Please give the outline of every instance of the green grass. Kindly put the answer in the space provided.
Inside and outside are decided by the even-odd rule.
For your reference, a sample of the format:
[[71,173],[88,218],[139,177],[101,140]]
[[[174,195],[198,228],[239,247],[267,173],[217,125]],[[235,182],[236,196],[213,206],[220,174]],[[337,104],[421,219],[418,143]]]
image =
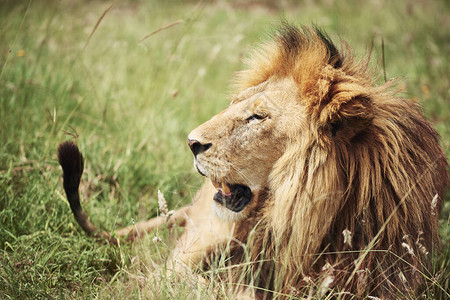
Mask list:
[[[450,154],[449,5],[444,1],[368,1],[361,5],[359,1],[305,1],[300,3],[261,1],[249,5],[242,1],[191,2],[173,1],[25,1],[3,0],[0,4],[0,298],[124,298],[204,298],[213,293],[219,298],[227,294],[227,287],[218,283],[200,287],[193,277],[178,281],[174,287],[170,281],[146,276],[160,272],[153,264],[163,264],[169,248],[166,230],[159,233],[165,242],[155,245],[149,237],[136,245],[123,244],[117,247],[90,240],[76,224],[64,196],[60,168],[55,158],[58,143],[75,137],[85,155],[86,167],[82,185],[83,204],[94,223],[109,231],[157,215],[157,189],[163,191],[171,210],[187,204],[203,180],[192,169],[192,158],[185,141],[189,131],[227,106],[230,81],[234,73],[242,67],[241,59],[254,46],[268,35],[282,18],[301,24],[316,24],[326,29],[336,41],[341,35],[354,48],[357,57],[362,57],[373,41],[374,63],[381,61],[381,41],[384,40],[387,78],[401,77],[400,85],[406,97],[420,99],[427,115],[441,135],[443,148]],[[444,254],[435,260],[436,271],[447,275],[439,281],[443,288],[449,288],[450,258],[449,199],[447,195],[440,225]],[[155,34],[141,42],[142,38],[154,30],[177,20],[184,22]],[[112,2],[113,6],[93,33],[97,21]]]

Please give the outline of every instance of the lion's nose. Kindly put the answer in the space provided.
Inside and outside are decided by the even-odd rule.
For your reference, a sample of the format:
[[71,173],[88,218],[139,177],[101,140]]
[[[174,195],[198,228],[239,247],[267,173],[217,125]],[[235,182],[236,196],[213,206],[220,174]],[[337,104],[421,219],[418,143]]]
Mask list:
[[197,140],[188,138],[188,140],[187,141],[190,148],[194,155],[195,156],[209,149],[212,145],[211,143],[203,144],[201,143]]

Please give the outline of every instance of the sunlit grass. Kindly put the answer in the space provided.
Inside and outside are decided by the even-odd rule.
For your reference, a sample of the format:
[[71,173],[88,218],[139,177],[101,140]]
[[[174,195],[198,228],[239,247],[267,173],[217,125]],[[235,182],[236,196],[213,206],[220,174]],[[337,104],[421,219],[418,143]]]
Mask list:
[[[267,37],[282,17],[299,24],[315,24],[324,27],[336,41],[342,35],[361,57],[373,42],[373,63],[381,60],[381,40],[384,39],[387,77],[403,77],[400,83],[405,97],[422,100],[427,115],[441,135],[444,148],[450,154],[449,65],[448,5],[441,1],[415,1],[412,5],[407,1],[369,1],[363,5],[351,2],[327,1],[275,4],[270,1],[255,2],[250,5],[243,2],[229,2],[133,1],[80,1],[1,1],[0,7],[0,298],[94,297],[201,298],[214,293],[219,298],[229,292],[228,287],[217,282],[205,285],[196,281],[196,277],[180,280],[164,279],[164,270],[154,265],[164,265],[170,246],[167,230],[159,232],[163,243],[154,244],[151,236],[134,245],[123,244],[117,247],[94,241],[85,236],[74,220],[63,194],[60,169],[56,161],[56,150],[59,143],[75,136],[86,158],[86,168],[81,189],[85,207],[94,223],[109,231],[158,214],[157,189],[164,191],[170,210],[187,204],[201,183],[201,178],[192,169],[192,158],[185,141],[190,130],[227,106],[232,74],[242,67],[241,60],[251,47]],[[449,289],[449,200],[447,196],[441,224],[444,253],[435,263],[441,285]],[[143,40],[150,32],[178,20],[182,21]],[[104,12],[104,18],[95,27]]]

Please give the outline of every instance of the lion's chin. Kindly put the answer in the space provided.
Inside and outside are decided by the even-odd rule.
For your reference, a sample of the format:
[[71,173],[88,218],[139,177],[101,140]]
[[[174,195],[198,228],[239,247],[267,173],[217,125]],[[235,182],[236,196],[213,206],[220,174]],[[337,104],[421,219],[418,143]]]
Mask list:
[[237,222],[243,220],[246,216],[245,210],[240,212],[235,212],[216,202],[212,203],[214,214],[220,219],[229,222]]
[[221,205],[235,213],[241,212],[250,202],[252,198],[252,193],[249,187],[243,185],[237,184],[233,184],[221,183],[211,180],[213,185],[217,189],[217,193],[215,193],[213,198],[215,202]]

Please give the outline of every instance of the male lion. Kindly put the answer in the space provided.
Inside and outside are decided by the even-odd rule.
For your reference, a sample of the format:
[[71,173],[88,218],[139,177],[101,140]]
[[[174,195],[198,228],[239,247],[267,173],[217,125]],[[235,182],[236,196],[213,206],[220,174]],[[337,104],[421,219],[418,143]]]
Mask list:
[[[211,257],[225,254],[231,267],[231,278],[235,283],[254,286],[252,294],[259,298],[288,295],[302,296],[313,282],[321,282],[341,295],[392,297],[416,292],[429,277],[430,257],[438,242],[438,216],[448,179],[447,160],[439,144],[439,136],[423,116],[417,103],[396,97],[389,89],[389,84],[376,86],[367,62],[354,62],[348,45],[340,52],[326,34],[317,29],[300,28],[284,24],[272,40],[253,53],[246,70],[237,75],[238,92],[232,99],[229,107],[191,132],[188,137],[188,144],[194,155],[195,167],[200,174],[210,179],[204,184],[191,205],[175,212],[168,221],[170,226],[175,222],[184,225],[185,229],[169,259],[168,268],[176,271],[187,266],[194,267],[202,263],[205,269],[212,263]],[[87,233],[115,240],[107,233],[99,231],[87,218],[79,203],[78,188],[83,168],[83,159],[74,143],[66,142],[59,147],[59,160],[64,172],[64,188],[77,221]],[[131,239],[166,222],[166,218],[160,217],[116,231],[116,235]]]

